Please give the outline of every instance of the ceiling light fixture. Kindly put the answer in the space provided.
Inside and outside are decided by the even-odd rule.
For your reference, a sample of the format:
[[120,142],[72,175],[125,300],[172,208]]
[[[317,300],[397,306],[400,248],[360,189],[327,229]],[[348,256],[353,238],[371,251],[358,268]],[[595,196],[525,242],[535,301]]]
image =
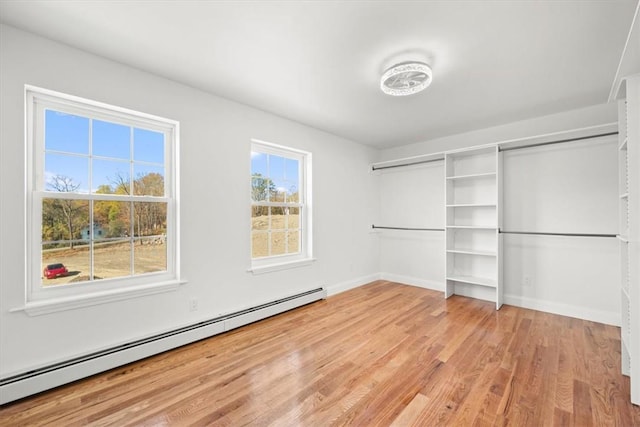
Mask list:
[[380,87],[383,92],[389,95],[396,96],[403,96],[415,94],[427,88],[432,83],[432,70],[427,64],[420,62],[404,62],[393,66],[386,71],[381,78]]

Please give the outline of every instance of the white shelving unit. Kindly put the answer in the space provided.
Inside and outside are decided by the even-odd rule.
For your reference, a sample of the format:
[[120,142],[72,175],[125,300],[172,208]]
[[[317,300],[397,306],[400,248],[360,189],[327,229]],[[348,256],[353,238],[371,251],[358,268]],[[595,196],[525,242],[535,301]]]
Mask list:
[[630,347],[630,334],[631,326],[629,309],[630,305],[629,239],[629,207],[628,198],[629,192],[627,123],[626,119],[627,109],[625,100],[620,100],[618,109],[619,121],[618,169],[619,173],[618,187],[619,191],[619,232],[618,236],[620,251],[620,267],[622,308],[621,327],[621,368],[623,374],[629,376],[631,370],[629,349]]
[[640,406],[640,74],[625,78],[624,87],[619,102],[619,208],[619,227],[622,311],[621,316],[621,369],[623,374],[630,376],[630,388],[631,402]]
[[445,153],[446,237],[446,274],[445,297],[448,298],[456,293],[495,301],[497,310],[502,304],[501,238],[499,231],[501,224],[501,157],[497,145],[460,151]]

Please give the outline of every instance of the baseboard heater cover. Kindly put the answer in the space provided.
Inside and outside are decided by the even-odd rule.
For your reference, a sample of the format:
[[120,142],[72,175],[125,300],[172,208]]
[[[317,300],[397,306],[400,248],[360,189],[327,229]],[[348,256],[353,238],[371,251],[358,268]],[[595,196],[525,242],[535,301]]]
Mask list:
[[203,339],[207,338],[268,317],[326,298],[327,294],[326,288],[317,288],[308,291],[205,321],[129,343],[83,356],[0,380],[0,405],[99,373]]

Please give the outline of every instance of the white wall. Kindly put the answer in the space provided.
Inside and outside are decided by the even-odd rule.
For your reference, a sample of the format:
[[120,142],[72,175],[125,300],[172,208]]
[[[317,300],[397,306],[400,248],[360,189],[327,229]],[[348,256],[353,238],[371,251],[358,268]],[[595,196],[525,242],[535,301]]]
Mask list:
[[[380,205],[380,223],[375,225],[397,227],[443,229],[445,225],[444,214],[444,162],[439,161],[421,165],[389,169],[376,172],[379,183]],[[380,272],[385,279],[397,281],[439,290],[443,290],[445,257],[444,248],[444,233],[436,231],[419,231],[381,230],[378,233],[380,240]]]
[[[378,272],[377,236],[369,231],[379,207],[375,180],[371,179],[367,166],[378,155],[374,150],[343,139],[185,86],[6,26],[0,26],[0,310],[0,376],[6,376],[171,329],[320,286],[335,290],[366,282]],[[25,224],[24,83],[178,120],[181,125],[181,260],[183,277],[189,282],[177,291],[33,317],[22,311],[10,312],[24,304],[25,250]],[[313,152],[314,248],[317,261],[310,266],[255,276],[248,272],[250,251],[249,222],[250,138],[256,138]],[[198,299],[199,311],[189,312],[190,298]]]
[[[504,152],[503,229],[511,231],[617,234],[617,139],[612,137],[527,149]],[[504,235],[504,291],[506,303],[614,324],[620,324],[619,257],[617,240],[610,238],[561,237],[520,235]],[[379,160],[383,161],[520,138],[530,137],[617,122],[615,104],[605,104],[558,114],[381,151]],[[380,238],[380,250],[384,277],[400,277],[407,283],[425,286],[423,266],[443,264],[443,253],[424,250],[427,244],[422,242],[419,248],[413,241],[403,245],[399,239]],[[443,245],[441,236],[433,235],[430,242],[432,246]],[[437,184],[433,183],[426,186],[437,188]],[[416,272],[413,277],[406,272]]]
[[[618,207],[617,186],[617,137],[613,137],[528,149],[504,152],[504,229],[511,231],[535,231],[575,233],[617,234]],[[531,236],[506,234],[504,238],[504,277],[506,302],[616,324],[620,323],[619,268],[619,251],[617,239],[611,238]]]

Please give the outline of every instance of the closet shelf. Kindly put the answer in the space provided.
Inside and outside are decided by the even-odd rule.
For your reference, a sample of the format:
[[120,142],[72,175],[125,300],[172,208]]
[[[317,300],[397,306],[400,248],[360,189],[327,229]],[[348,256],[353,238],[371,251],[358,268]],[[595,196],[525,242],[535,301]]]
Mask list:
[[458,282],[479,285],[493,288],[497,288],[497,281],[492,279],[480,277],[472,276],[452,275],[448,275],[446,280],[450,280]]
[[447,204],[446,207],[456,208],[461,207],[497,207],[497,203],[464,203],[462,204]]
[[447,252],[456,254],[475,255],[484,256],[495,257],[497,256],[497,252],[473,250],[453,249],[448,249]]
[[450,176],[446,177],[447,180],[451,180],[470,179],[486,177],[495,177],[497,173],[493,172],[489,172],[487,173],[470,174],[464,175],[460,175]]

